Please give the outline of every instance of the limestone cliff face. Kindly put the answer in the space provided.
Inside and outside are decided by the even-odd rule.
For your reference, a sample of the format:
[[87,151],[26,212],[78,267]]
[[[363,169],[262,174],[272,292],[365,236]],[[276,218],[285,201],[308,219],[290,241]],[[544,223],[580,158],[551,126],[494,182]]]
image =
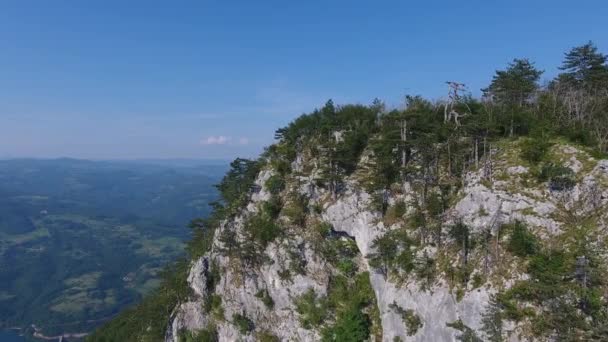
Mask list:
[[[482,321],[493,295],[510,287],[518,280],[528,278],[518,259],[499,249],[500,226],[520,220],[540,239],[549,239],[564,233],[561,212],[573,212],[583,216],[606,205],[608,201],[608,160],[596,160],[572,146],[557,145],[555,153],[560,156],[559,163],[575,171],[576,183],[572,189],[556,191],[546,184],[525,185],[530,171],[513,158],[508,148],[495,152],[490,180],[482,166],[467,173],[455,199],[441,217],[441,225],[446,227],[457,222],[465,223],[475,236],[487,236],[491,253],[480,247],[473,249],[467,257],[470,278],[479,280],[456,284],[447,270],[461,264],[462,256],[457,246],[446,248],[454,242],[443,232],[442,243],[420,243],[413,251],[416,258],[434,258],[436,267],[432,281],[424,283],[414,276],[395,276],[371,266],[368,256],[376,252],[374,242],[379,238],[408,224],[414,232],[411,222],[412,205],[408,205],[404,214],[389,221],[371,207],[371,197],[358,182],[356,174],[348,178],[337,196],[314,185],[315,169],[287,182],[287,188],[304,195],[316,209],[308,211],[303,229],[290,229],[288,233],[268,244],[263,252],[266,261],[256,267],[248,268],[233,257],[221,253],[222,243],[218,237],[224,229],[232,229],[241,234],[247,218],[261,210],[260,205],[272,197],[265,185],[274,172],[269,167],[261,171],[256,180],[257,190],[251,194],[250,202],[237,216],[222,223],[218,231],[211,251],[192,263],[188,280],[194,296],[174,309],[165,341],[177,341],[181,331],[195,332],[214,325],[220,341],[257,341],[264,334],[280,341],[316,341],[322,338],[320,328],[304,327],[294,301],[311,289],[319,296],[327,295],[331,276],[339,271],[321,255],[307,232],[314,221],[329,224],[334,235],[341,239],[354,240],[358,251],[354,259],[358,273],[369,272],[369,282],[373,290],[379,323],[370,336],[370,340],[393,341],[453,341],[463,334],[463,328],[482,340],[486,339]],[[504,319],[502,335],[504,340],[515,341],[532,339],[524,323]],[[389,195],[388,203],[394,204],[401,201],[407,204],[416,200],[414,185],[405,183]],[[243,332],[234,321],[235,314],[247,317],[251,324],[250,331]],[[210,288],[208,279],[212,266],[220,270],[221,280]],[[211,295],[221,299],[221,308],[205,309]],[[285,270],[299,260],[303,269],[286,277]],[[420,320],[414,329],[405,322],[403,312]],[[295,170],[304,169],[304,164],[313,162],[299,157],[292,166]],[[608,213],[599,213],[598,224],[607,229]],[[279,224],[290,225],[289,218],[283,218]],[[453,322],[462,322],[459,330]]]

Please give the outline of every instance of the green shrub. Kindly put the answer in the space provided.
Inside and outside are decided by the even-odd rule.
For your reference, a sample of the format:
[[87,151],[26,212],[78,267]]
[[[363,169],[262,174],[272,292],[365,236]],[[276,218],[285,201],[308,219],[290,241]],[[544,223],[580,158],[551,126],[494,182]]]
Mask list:
[[327,327],[322,330],[322,341],[327,342],[356,342],[369,340],[371,321],[367,314],[363,312],[358,306],[351,306],[342,311],[340,311],[337,316],[336,321],[333,325]]
[[196,259],[202,256],[210,250],[212,245],[215,232],[215,225],[209,220],[200,218],[192,220],[188,225],[192,232],[192,236],[191,240],[187,242],[186,250],[191,259]]
[[557,284],[562,281],[564,277],[570,272],[572,267],[571,262],[563,252],[559,251],[550,251],[548,252],[539,254],[533,257],[529,262],[527,270],[529,275],[534,279],[541,283],[552,284]]
[[258,333],[256,337],[257,337],[257,341],[262,342],[280,342],[280,339],[275,335],[268,331],[265,331]]
[[308,212],[308,199],[303,195],[294,193],[291,194],[289,199],[288,204],[283,210],[285,215],[295,224],[303,227],[306,222],[306,216]]
[[522,142],[521,147],[521,158],[531,163],[532,164],[536,164],[544,160],[552,144],[544,139],[527,139]]
[[400,220],[405,214],[407,209],[404,201],[400,200],[400,201],[395,202],[395,204],[389,207],[388,208],[385,215],[384,220],[389,224],[396,221]]
[[458,320],[451,323],[446,323],[446,326],[453,328],[462,332],[459,336],[455,337],[458,341],[467,342],[483,342],[483,340],[477,336],[474,330],[464,324],[461,319]]
[[480,273],[476,273],[473,277],[473,282],[472,287],[475,288],[473,289],[478,288],[483,285],[485,281],[485,277]]
[[219,337],[216,328],[212,326],[206,329],[199,330],[195,332],[184,330],[180,331],[178,338],[178,342],[215,342],[219,341]]
[[281,281],[285,282],[290,282],[292,281],[292,277],[291,272],[289,269],[285,269],[277,272],[278,275]]
[[315,233],[317,234],[319,238],[324,239],[328,237],[331,233],[332,229],[332,225],[326,222],[322,222],[315,225],[314,226]]
[[488,305],[484,311],[482,315],[482,326],[481,330],[485,333],[488,342],[503,342],[502,332],[503,330],[503,316],[502,312],[503,306],[499,303],[495,297],[492,297]]
[[274,306],[274,301],[266,289],[265,289],[258,291],[255,295],[256,298],[260,299],[265,306],[269,309],[272,309]]
[[370,266],[380,271],[387,276],[389,271],[396,271],[408,273],[414,269],[413,255],[410,247],[412,243],[404,229],[390,231],[381,237],[377,237],[372,243],[372,247],[375,251],[367,256]]
[[435,260],[432,258],[425,252],[423,256],[417,260],[416,259],[415,265],[414,272],[418,280],[421,281],[421,285],[427,288],[431,286],[435,280],[437,272]]
[[559,191],[568,190],[572,188],[576,185],[575,176],[573,170],[567,167],[556,165],[552,163],[548,163],[543,165],[539,174],[538,179],[543,182],[549,181],[549,185],[551,190]]
[[312,203],[312,210],[315,214],[319,215],[322,214],[323,210],[323,207],[321,203],[317,202],[316,201],[313,205]]
[[348,267],[348,264],[355,265],[352,259],[358,255],[358,248],[354,240],[346,237],[328,236],[322,241],[321,254],[324,258],[326,260],[335,267],[340,268],[342,263],[342,267]]
[[532,255],[537,251],[538,247],[538,243],[537,239],[534,234],[532,234],[522,222],[518,221],[506,228],[511,231],[511,233],[507,248],[511,253],[520,257],[524,257]]
[[337,269],[345,275],[350,276],[351,276],[356,273],[357,269],[357,265],[352,259],[348,259],[344,258],[338,262]]
[[262,210],[265,216],[266,216],[271,219],[276,219],[280,213],[282,209],[282,203],[281,199],[277,196],[272,196],[269,200],[262,203]]
[[317,327],[323,323],[328,314],[327,301],[325,297],[318,297],[313,289],[311,287],[309,290],[295,299],[294,302],[296,309],[299,315],[300,324],[306,329]]
[[403,321],[406,326],[408,336],[412,336],[416,334],[419,329],[423,327],[423,324],[419,316],[416,314],[414,310],[408,309],[404,309],[400,306],[394,301],[389,307],[391,309],[399,315],[400,315]]
[[283,178],[279,175],[272,175],[272,176],[268,178],[264,184],[266,188],[272,195],[276,195],[283,191],[285,187],[285,182]]
[[220,313],[220,311],[223,315],[222,304],[222,299],[220,295],[214,294],[210,294],[212,295],[208,295],[204,303],[204,308],[205,312],[210,313],[208,312]]
[[255,242],[259,244],[262,249],[263,249],[271,242],[280,235],[281,230],[274,222],[274,221],[261,215],[255,215],[249,219],[246,223],[244,230],[248,238]]
[[233,314],[232,318],[232,322],[238,329],[241,334],[245,335],[254,330],[255,327],[253,321],[250,320],[246,315],[242,314]]
[[434,216],[438,216],[442,214],[444,210],[445,206],[445,204],[443,200],[441,195],[437,193],[430,193],[427,198],[426,203],[426,207],[430,215]]

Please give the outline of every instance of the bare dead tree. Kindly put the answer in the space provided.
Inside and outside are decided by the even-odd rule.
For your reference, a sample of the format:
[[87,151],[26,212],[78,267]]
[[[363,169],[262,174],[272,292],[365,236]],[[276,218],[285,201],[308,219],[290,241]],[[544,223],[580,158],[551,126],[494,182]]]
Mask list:
[[[470,113],[470,109],[466,103],[462,99],[461,93],[463,93],[466,89],[465,84],[457,82],[451,81],[447,81],[446,83],[448,86],[448,99],[444,106],[444,122],[448,122],[453,119],[457,126],[461,126],[460,125],[459,119],[465,116]],[[454,108],[458,104],[463,104],[468,108],[468,113],[460,113]]]

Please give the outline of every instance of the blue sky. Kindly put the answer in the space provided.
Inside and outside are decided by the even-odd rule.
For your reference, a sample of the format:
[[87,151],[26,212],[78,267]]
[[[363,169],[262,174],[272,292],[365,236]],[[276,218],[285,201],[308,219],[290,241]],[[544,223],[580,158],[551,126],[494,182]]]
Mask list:
[[603,52],[608,52],[608,1],[376,1],[60,1],[0,1],[0,157],[69,157],[99,159],[132,158],[230,158],[255,155],[271,142],[274,130],[331,98],[338,103],[369,103],[377,96],[393,107],[402,103],[403,94],[419,94],[437,99],[444,96],[446,79],[466,83],[475,96],[489,81],[495,69],[504,67],[513,57],[529,57],[544,71],[546,80],[554,75],[565,51],[592,39]]

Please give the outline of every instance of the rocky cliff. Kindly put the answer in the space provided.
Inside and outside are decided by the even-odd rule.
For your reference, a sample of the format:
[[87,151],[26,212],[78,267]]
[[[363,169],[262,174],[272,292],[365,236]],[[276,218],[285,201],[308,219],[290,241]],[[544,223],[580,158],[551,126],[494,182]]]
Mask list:
[[[548,320],[559,320],[546,312],[567,305],[573,306],[571,314],[588,321],[594,318],[586,312],[595,300],[603,302],[603,282],[596,279],[604,270],[608,193],[608,160],[595,159],[583,148],[559,141],[550,146],[544,169],[521,158],[523,143],[521,139],[497,142],[483,156],[471,162],[447,189],[436,184],[424,184],[417,178],[397,182],[381,192],[384,208],[378,209],[377,196],[367,185],[374,153],[368,147],[363,151],[355,169],[343,178],[335,189],[318,184],[325,161],[305,148],[299,148],[288,173],[281,173],[270,158],[262,163],[246,202],[235,214],[222,220],[215,232],[212,247],[200,258],[193,260],[187,278],[193,294],[172,311],[165,341],[176,341],[213,336],[222,341],[280,341],[357,340],[361,337],[379,341],[507,341],[559,339],[559,334]],[[583,326],[579,331],[569,331],[573,340],[591,338],[589,330]],[[550,167],[568,171],[555,176],[540,177]],[[552,277],[565,284],[550,289],[544,277]],[[584,293],[588,291],[600,291],[591,301]],[[581,243],[594,247],[582,253]],[[544,268],[554,267],[558,270],[547,275]],[[274,211],[268,204],[281,203]],[[550,262],[558,259],[561,264],[556,266]]]

